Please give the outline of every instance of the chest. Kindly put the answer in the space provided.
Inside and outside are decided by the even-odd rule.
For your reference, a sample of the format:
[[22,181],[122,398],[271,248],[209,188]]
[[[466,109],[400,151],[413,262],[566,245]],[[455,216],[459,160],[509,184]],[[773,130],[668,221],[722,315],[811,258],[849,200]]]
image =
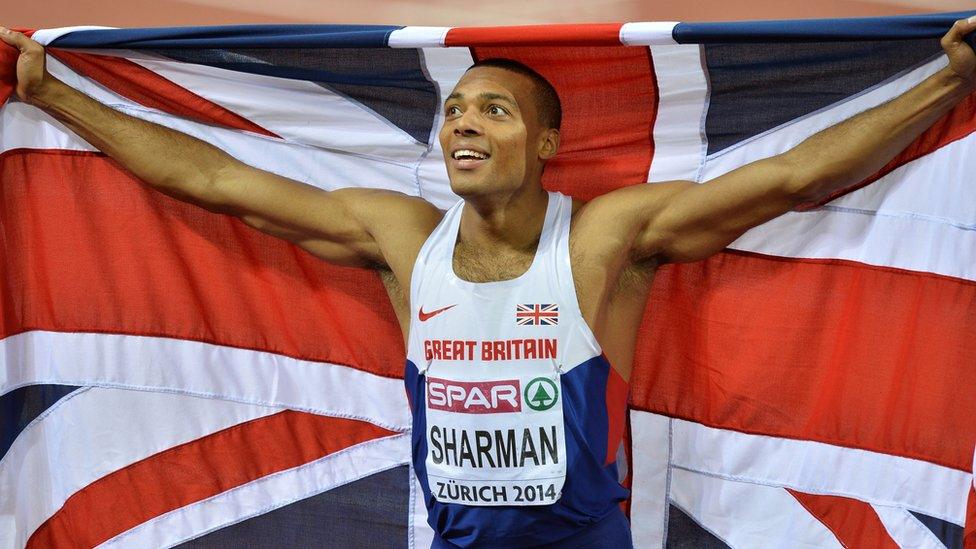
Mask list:
[[[569,244],[571,269],[575,292],[583,317],[594,327],[607,313],[619,308],[642,307],[647,295],[656,270],[655,265],[633,262],[613,246],[579,241],[571,235]],[[480,248],[457,242],[451,262],[454,273],[460,278],[469,282],[482,283],[516,279],[529,271],[535,257],[537,243],[523,250],[500,247]]]
[[530,249],[519,250],[501,247],[483,248],[477,248],[458,242],[455,247],[452,262],[452,266],[456,275],[463,280],[479,283],[509,280],[517,278],[530,269],[535,256],[537,242],[532,245]]

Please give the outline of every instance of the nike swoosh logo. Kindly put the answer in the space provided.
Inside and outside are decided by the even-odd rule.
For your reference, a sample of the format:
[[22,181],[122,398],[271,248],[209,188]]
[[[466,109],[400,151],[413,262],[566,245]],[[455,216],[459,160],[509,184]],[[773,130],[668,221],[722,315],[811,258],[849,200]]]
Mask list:
[[456,306],[456,303],[430,312],[425,313],[422,306],[419,311],[418,316],[420,321],[422,322],[426,321],[435,316]]

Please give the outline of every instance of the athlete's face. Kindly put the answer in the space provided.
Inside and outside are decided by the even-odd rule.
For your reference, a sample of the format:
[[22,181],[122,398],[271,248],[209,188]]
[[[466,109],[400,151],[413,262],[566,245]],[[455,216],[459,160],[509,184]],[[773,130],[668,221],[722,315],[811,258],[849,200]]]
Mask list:
[[[444,155],[452,190],[462,197],[515,191],[527,181],[540,179],[543,161],[553,155],[558,141],[558,131],[554,143],[550,132],[540,125],[533,95],[534,83],[527,77],[498,67],[475,67],[465,73],[444,104],[445,120],[439,136]],[[550,143],[544,146],[545,136],[550,136]]]

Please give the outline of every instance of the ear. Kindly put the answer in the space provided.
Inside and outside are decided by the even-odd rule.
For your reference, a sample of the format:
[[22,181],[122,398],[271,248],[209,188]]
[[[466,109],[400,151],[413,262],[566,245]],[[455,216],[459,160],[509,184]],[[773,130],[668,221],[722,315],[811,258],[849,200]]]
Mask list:
[[543,160],[548,160],[554,156],[558,150],[560,139],[560,135],[559,130],[551,128],[550,129],[544,130],[541,137],[539,149],[539,158]]

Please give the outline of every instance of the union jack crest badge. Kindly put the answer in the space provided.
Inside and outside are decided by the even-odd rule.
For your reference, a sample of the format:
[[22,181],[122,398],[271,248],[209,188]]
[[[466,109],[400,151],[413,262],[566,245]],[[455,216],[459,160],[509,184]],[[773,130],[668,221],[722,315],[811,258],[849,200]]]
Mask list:
[[517,325],[535,325],[550,326],[558,324],[558,304],[517,304],[515,317]]

